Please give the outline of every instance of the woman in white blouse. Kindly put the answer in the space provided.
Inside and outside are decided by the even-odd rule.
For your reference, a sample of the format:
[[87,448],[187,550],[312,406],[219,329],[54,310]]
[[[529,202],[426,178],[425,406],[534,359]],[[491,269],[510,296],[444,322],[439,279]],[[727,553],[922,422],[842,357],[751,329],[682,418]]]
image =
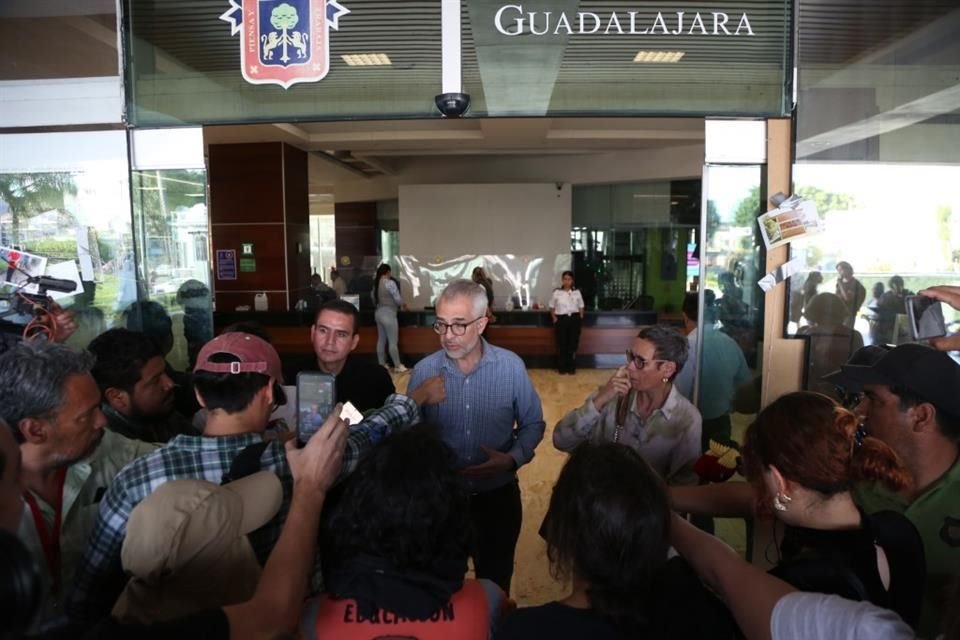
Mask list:
[[559,367],[560,374],[575,374],[576,368],[575,358],[579,340],[582,319],[584,315],[584,304],[580,291],[576,288],[572,271],[563,271],[561,281],[561,287],[554,290],[549,307],[556,333]]

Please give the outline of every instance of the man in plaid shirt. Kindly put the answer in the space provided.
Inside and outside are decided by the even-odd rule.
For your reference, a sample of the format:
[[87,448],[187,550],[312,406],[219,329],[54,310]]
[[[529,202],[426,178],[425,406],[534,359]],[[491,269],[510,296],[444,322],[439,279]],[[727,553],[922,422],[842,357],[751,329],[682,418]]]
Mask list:
[[[197,478],[220,484],[239,453],[251,445],[263,442],[263,433],[273,406],[275,389],[282,376],[279,356],[270,344],[250,334],[226,333],[207,343],[198,356],[195,371],[195,386],[209,415],[203,437],[179,435],[164,447],[131,463],[118,474],[102,500],[98,519],[79,567],[67,607],[68,615],[77,622],[91,622],[108,614],[125,583],[121,562],[121,551],[129,516],[134,507],[159,486],[169,481],[184,478]],[[344,453],[339,480],[354,470],[362,456],[393,430],[419,421],[419,411],[416,400],[394,393],[382,408],[351,429]],[[272,521],[248,536],[259,559],[264,562],[278,539],[289,508],[292,491],[292,479],[282,442],[272,440],[261,453],[260,469],[274,471],[283,483],[284,497],[280,512]]]

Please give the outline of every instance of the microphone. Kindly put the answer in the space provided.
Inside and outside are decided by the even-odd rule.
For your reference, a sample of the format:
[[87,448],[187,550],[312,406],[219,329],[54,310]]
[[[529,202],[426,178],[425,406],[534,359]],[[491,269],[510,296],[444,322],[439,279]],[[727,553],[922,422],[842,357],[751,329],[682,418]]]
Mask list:
[[38,276],[29,280],[35,281],[39,288],[43,290],[59,292],[60,293],[72,293],[77,287],[77,283],[72,280],[49,277],[50,276]]

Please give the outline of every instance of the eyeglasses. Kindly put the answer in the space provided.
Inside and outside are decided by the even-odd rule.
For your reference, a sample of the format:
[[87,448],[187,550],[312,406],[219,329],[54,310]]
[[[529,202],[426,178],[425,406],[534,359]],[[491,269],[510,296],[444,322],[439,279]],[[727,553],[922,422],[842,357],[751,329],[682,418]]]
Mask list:
[[433,328],[436,333],[442,336],[449,330],[454,336],[463,336],[466,332],[467,327],[468,327],[486,316],[481,316],[467,323],[454,323],[450,324],[439,321],[435,321]]
[[630,349],[625,352],[628,364],[632,363],[638,370],[643,370],[648,365],[654,363],[661,363],[666,362],[666,360],[658,359],[647,359],[639,355],[634,354]]

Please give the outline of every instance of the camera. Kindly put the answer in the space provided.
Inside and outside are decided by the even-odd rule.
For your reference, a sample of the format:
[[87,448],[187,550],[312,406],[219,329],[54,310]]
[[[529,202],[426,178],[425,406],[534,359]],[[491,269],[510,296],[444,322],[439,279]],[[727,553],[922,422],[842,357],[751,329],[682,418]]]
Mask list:
[[468,109],[470,105],[470,94],[458,93],[446,93],[435,96],[435,103],[438,109],[444,117],[454,118],[461,117]]

